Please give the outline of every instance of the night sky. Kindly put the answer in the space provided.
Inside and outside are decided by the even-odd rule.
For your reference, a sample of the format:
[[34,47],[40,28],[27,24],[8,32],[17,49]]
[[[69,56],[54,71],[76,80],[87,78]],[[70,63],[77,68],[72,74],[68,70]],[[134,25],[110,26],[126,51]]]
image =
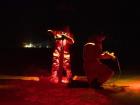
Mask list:
[[129,62],[129,59],[131,62],[135,61],[139,61],[138,57],[140,52],[139,49],[139,38],[138,40],[139,32],[139,14],[140,12],[137,3],[125,1],[119,1],[95,0],[97,1],[91,0],[54,0],[46,0],[42,1],[28,0],[1,0],[0,3],[1,8],[0,11],[0,20],[1,30],[0,35],[1,33],[0,48],[17,48],[23,41],[30,40],[43,40],[48,38],[46,30],[52,27],[59,26],[67,24],[70,26],[72,31],[75,35],[76,40],[78,43],[76,44],[81,44],[88,35],[93,32],[104,32],[110,37],[108,38],[110,46],[107,45],[121,55],[121,57],[125,59]]

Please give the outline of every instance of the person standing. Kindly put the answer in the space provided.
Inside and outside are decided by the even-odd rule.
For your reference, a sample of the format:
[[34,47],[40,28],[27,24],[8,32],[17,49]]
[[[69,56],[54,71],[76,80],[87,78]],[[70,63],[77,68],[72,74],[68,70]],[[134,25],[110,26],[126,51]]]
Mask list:
[[[54,83],[61,83],[59,82],[65,83],[69,83],[69,81],[72,77],[71,67],[70,62],[70,54],[69,50],[71,45],[74,44],[74,40],[73,35],[70,31],[70,30],[69,26],[66,26],[60,29],[52,30],[47,30],[53,34],[55,41],[55,46],[53,54],[53,62],[51,72],[51,76],[50,81]],[[63,70],[65,70],[66,76],[66,78],[63,78]]]

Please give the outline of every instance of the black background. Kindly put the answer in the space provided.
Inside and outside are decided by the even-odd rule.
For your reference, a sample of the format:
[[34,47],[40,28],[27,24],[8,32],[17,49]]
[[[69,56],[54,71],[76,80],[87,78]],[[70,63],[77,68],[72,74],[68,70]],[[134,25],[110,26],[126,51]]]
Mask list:
[[[1,37],[0,39],[1,57],[7,61],[9,56],[22,55],[21,52],[21,48],[19,48],[24,41],[32,40],[36,41],[41,40],[47,40],[48,37],[47,30],[52,27],[59,26],[67,24],[71,27],[71,31],[74,33],[76,42],[73,46],[72,52],[76,55],[72,55],[78,57],[77,55],[81,54],[82,48],[83,43],[90,33],[95,32],[103,32],[107,34],[108,38],[106,41],[106,49],[109,49],[110,51],[114,51],[120,60],[122,66],[127,65],[139,65],[139,57],[140,59],[139,52],[140,54],[139,47],[139,18],[139,12],[140,14],[138,3],[133,1],[121,1],[95,0],[97,1],[91,0],[92,1],[86,0],[61,0],[57,1],[53,0],[38,1],[32,0],[0,0],[0,23],[1,29],[0,33]],[[34,55],[34,56],[42,54],[42,50],[40,50],[40,53]],[[4,55],[6,51],[8,55]],[[14,53],[10,53],[11,50]],[[44,61],[41,62],[45,62],[45,58]],[[19,55],[18,51],[20,52]]]

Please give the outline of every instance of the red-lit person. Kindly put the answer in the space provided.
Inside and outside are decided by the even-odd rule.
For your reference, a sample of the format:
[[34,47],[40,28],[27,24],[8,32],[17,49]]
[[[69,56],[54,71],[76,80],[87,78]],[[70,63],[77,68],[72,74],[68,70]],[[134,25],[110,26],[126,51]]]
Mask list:
[[88,81],[89,85],[94,88],[98,89],[102,88],[102,85],[113,76],[114,73],[112,69],[111,69],[106,65],[104,64],[99,60],[104,59],[115,59],[114,53],[110,53],[106,51],[104,53],[102,50],[102,42],[105,40],[106,36],[102,33],[98,34],[97,34],[89,37],[86,44],[84,45],[83,52],[83,65]]
[[[50,81],[54,83],[58,83],[60,82],[65,83],[69,83],[69,81],[72,77],[72,74],[70,62],[70,55],[69,50],[70,46],[74,43],[73,35],[70,31],[70,30],[68,26],[65,27],[57,30],[47,30],[53,33],[55,40],[55,48],[53,54],[53,62],[51,72],[51,76]],[[65,70],[66,78],[62,78],[63,76],[63,70]]]

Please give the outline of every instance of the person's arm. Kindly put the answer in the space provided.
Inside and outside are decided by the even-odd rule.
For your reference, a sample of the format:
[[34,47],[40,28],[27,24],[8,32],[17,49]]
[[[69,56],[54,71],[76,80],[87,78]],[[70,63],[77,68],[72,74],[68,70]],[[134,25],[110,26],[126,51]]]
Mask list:
[[70,33],[63,33],[62,36],[63,37],[67,40],[68,40],[69,43],[72,44],[74,43],[74,39],[72,34]]
[[49,30],[47,31],[53,33],[55,39],[67,39],[70,44],[73,44],[74,42],[73,35],[70,33],[66,33],[62,31],[57,31]]
[[107,51],[105,51],[100,55],[100,59],[116,59],[116,55],[115,57],[114,52],[111,53]]

